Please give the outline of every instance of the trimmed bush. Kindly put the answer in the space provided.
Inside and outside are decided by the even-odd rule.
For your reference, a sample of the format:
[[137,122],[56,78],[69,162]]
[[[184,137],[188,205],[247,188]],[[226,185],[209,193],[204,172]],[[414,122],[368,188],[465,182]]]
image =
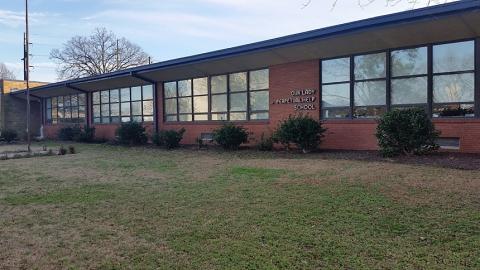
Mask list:
[[441,133],[436,130],[431,120],[427,115],[423,109],[407,109],[405,110],[395,110],[384,114],[378,123],[376,135],[381,152],[385,156],[394,156],[402,154],[408,155],[413,154],[424,154],[438,149],[439,147],[435,142]]
[[180,143],[186,130],[183,128],[178,131],[174,130],[169,130],[161,131],[158,133],[153,135],[152,138],[152,142],[158,146],[164,146],[168,149],[172,149],[180,147]]
[[213,131],[213,140],[225,149],[230,150],[237,150],[241,144],[248,142],[248,133],[246,129],[240,126],[236,126],[235,124],[231,123],[224,123],[221,128],[219,128]]
[[129,145],[139,145],[147,143],[148,139],[145,130],[141,123],[135,122],[125,122],[127,123],[122,123],[120,127],[116,130],[116,134],[118,141],[120,144]]
[[61,128],[58,132],[58,139],[62,141],[72,141],[78,136],[79,136],[82,131],[80,126],[73,126],[71,127],[67,127]]
[[95,142],[95,128],[93,127],[85,127],[81,129],[80,133],[76,134],[73,139],[74,141],[79,142],[87,143],[91,143]]
[[7,142],[8,143],[10,143],[14,141],[18,138],[18,135],[16,131],[12,130],[6,130],[1,132],[1,138]]
[[257,149],[261,151],[272,151],[273,149],[274,141],[272,137],[271,136],[267,137],[266,137],[264,133],[262,133],[260,140],[257,145]]
[[322,127],[322,123],[314,119],[307,115],[300,114],[296,116],[291,116],[287,119],[282,121],[275,132],[274,137],[275,141],[285,145],[286,149],[289,150],[291,143],[295,145],[305,153],[316,149],[321,142],[321,138],[325,135],[322,134],[327,130]]

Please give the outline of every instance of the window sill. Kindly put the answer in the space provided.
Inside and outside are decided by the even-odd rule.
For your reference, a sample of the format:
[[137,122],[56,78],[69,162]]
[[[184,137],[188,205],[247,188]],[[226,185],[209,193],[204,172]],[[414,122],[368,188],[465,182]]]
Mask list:
[[266,125],[270,124],[270,120],[252,120],[248,121],[211,121],[181,122],[163,122],[163,125],[170,126],[174,126],[185,125],[189,126],[202,125],[221,125],[226,122],[241,125]]

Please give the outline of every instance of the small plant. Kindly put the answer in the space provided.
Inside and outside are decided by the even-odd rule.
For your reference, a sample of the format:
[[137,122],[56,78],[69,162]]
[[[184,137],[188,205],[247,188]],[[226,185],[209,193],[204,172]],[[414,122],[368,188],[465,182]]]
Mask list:
[[307,115],[300,114],[296,116],[289,116],[289,118],[281,122],[278,127],[274,134],[275,141],[285,145],[286,149],[289,150],[291,143],[295,145],[305,153],[317,149],[318,145],[321,143],[321,139],[326,129],[322,127],[322,123],[314,119]]
[[435,142],[441,133],[436,130],[431,120],[427,115],[423,109],[407,109],[405,110],[396,110],[386,113],[379,121],[376,134],[379,146],[383,155],[388,157],[395,156],[402,154],[408,155],[413,154],[424,154],[438,149],[439,147]]
[[257,149],[261,151],[272,151],[273,149],[274,141],[272,137],[271,136],[267,137],[266,138],[264,133],[262,133],[259,143],[257,145]]
[[14,141],[18,138],[18,135],[16,131],[12,130],[6,130],[1,132],[1,137],[8,143],[10,143]]
[[67,149],[65,149],[63,145],[61,146],[60,147],[58,153],[58,155],[66,155],[67,153]]
[[122,123],[120,127],[116,130],[116,133],[118,140],[119,143],[125,145],[141,145],[147,143],[148,139],[144,128],[141,123],[133,122],[129,122],[125,123]]
[[70,154],[76,154],[76,150],[74,146],[70,145],[68,148],[69,155]]
[[213,135],[213,140],[225,149],[230,150],[237,150],[242,143],[248,143],[248,133],[246,129],[240,126],[236,126],[235,124],[231,123],[225,123],[221,128],[214,130]]
[[61,128],[58,132],[58,139],[62,141],[72,141],[79,136],[82,131],[81,127],[79,126],[73,126],[71,127],[67,127]]
[[168,149],[172,149],[180,147],[180,143],[186,130],[183,128],[178,131],[174,130],[169,130],[161,131],[158,133],[152,136],[152,142],[158,146],[164,146]]
[[73,137],[73,140],[77,142],[90,143],[94,142],[95,140],[95,128],[93,127],[85,127],[81,129],[80,132]]

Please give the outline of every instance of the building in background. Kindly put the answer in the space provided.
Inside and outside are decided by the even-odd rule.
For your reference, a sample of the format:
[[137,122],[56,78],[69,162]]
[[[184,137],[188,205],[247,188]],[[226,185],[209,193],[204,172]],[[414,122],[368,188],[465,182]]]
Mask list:
[[[10,80],[0,80],[0,132],[6,130],[14,130],[23,138],[26,132],[26,106],[27,106],[25,93],[22,95],[11,95],[14,93],[26,89],[26,81]],[[40,135],[40,131],[42,119],[41,107],[40,104],[41,100],[32,96],[31,109],[31,114],[32,134],[36,136]],[[45,85],[48,83],[40,82],[30,82],[30,87],[36,87]]]
[[[480,153],[480,80],[479,76],[480,54],[480,0],[465,0],[368,19],[241,46],[90,77],[55,83],[33,89],[31,93],[42,100],[42,123],[47,136],[55,137],[59,129],[65,125],[82,124],[96,127],[96,137],[112,139],[121,122],[132,121],[142,122],[149,131],[186,128],[183,144],[194,144],[196,138],[211,132],[225,121],[232,121],[243,126],[253,133],[254,140],[259,139],[262,133],[271,133],[282,119],[297,113],[306,113],[324,122],[328,130],[321,147],[325,149],[377,150],[375,134],[377,118],[387,111],[411,107],[423,108],[433,120],[447,146],[462,152]],[[13,95],[21,96],[26,94],[20,91]]]

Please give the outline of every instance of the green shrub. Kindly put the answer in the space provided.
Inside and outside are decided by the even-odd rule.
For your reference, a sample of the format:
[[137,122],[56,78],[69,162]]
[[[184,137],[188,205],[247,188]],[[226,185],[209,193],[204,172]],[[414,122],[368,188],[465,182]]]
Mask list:
[[70,145],[68,148],[68,152],[71,154],[76,154],[76,150],[74,146]]
[[180,147],[180,143],[186,130],[183,128],[178,131],[174,130],[169,130],[161,131],[158,133],[153,135],[152,138],[152,142],[158,146],[164,146],[168,149],[172,149]]
[[95,128],[93,127],[83,127],[79,133],[74,136],[73,140],[77,142],[90,143],[96,142],[95,141]]
[[322,134],[327,130],[322,127],[322,123],[314,119],[307,115],[300,114],[296,116],[289,116],[289,118],[280,122],[278,127],[274,134],[274,140],[286,146],[287,149],[289,149],[291,144],[295,145],[305,153],[316,149],[321,142],[321,138],[325,135]]
[[135,122],[128,122],[126,123],[122,123],[120,127],[116,130],[116,135],[120,144],[129,145],[138,145],[145,144],[148,140],[145,130],[141,123]]
[[406,110],[396,110],[386,113],[379,121],[376,134],[381,151],[384,156],[394,156],[402,154],[424,154],[438,149],[439,147],[435,142],[440,134],[435,128],[431,120],[427,115],[423,109],[408,109]]
[[74,139],[74,138],[78,137],[81,132],[81,127],[79,126],[73,126],[69,127],[66,127],[62,128],[59,130],[57,135],[59,140],[64,141],[73,141]]
[[7,142],[8,143],[10,143],[14,141],[18,138],[18,135],[16,131],[12,130],[6,130],[1,132],[1,138]]
[[213,140],[225,149],[232,150],[237,150],[242,143],[248,143],[248,133],[246,129],[240,126],[237,126],[232,123],[224,123],[221,128],[214,130],[213,135]]
[[272,151],[273,149],[274,141],[272,137],[272,136],[267,137],[266,138],[264,133],[262,133],[259,143],[257,145],[257,149],[261,151]]

